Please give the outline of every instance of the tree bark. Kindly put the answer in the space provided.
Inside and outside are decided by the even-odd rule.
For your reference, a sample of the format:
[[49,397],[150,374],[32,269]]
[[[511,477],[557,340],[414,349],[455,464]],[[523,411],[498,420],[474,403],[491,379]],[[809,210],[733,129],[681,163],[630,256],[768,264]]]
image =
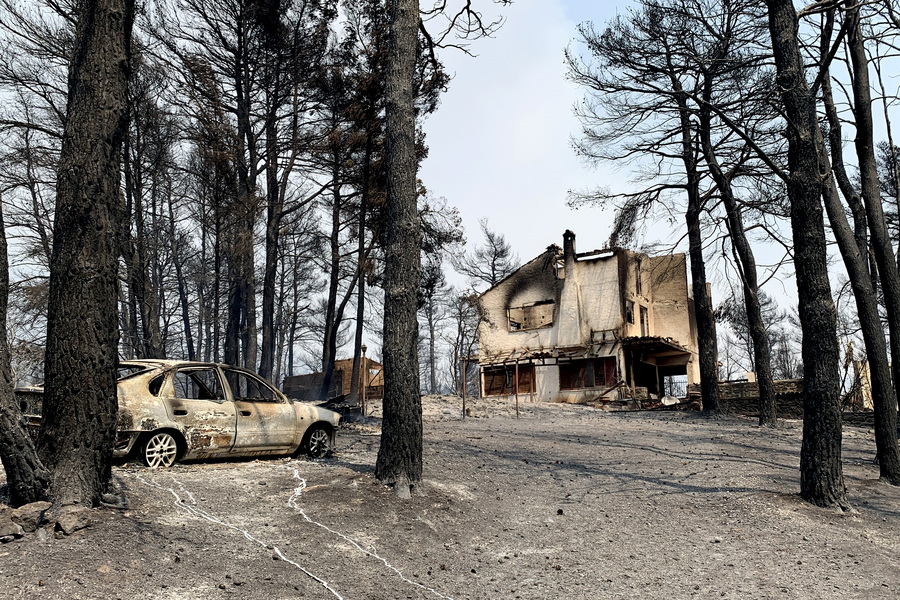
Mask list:
[[849,508],[842,472],[841,455],[841,412],[839,398],[839,351],[836,334],[836,313],[828,277],[826,242],[821,202],[822,184],[815,137],[816,115],[814,100],[806,80],[799,44],[797,15],[791,0],[767,0],[769,28],[777,71],[776,80],[787,118],[788,158],[789,173],[787,184],[790,207],[800,319],[803,336],[802,351],[804,366],[804,418],[801,454],[801,497],[816,505]]
[[118,246],[120,238],[119,207],[121,143],[126,125],[125,103],[134,6],[132,0],[86,0],[78,4],[75,42],[69,73],[67,116],[58,171],[54,239],[51,266],[42,426],[38,442],[39,455],[52,474],[51,501],[58,505],[96,505],[110,480],[117,411],[116,374],[118,338],[116,300]]
[[0,459],[5,470],[11,505],[18,506],[48,498],[50,486],[50,474],[40,461],[34,444],[26,428],[20,411],[14,399],[14,385],[11,368],[8,340],[5,334],[8,303],[9,279],[7,248],[1,202],[0,204],[0,332],[5,332],[0,337]]
[[413,81],[418,42],[419,4],[417,0],[395,0],[390,5],[390,27],[386,85],[386,127],[387,197],[385,267],[385,296],[383,350],[385,384],[381,443],[375,467],[375,475],[382,483],[392,485],[399,497],[408,497],[420,484],[422,477],[422,417],[417,350],[417,292],[420,281],[420,250],[421,231],[417,209],[414,94]]

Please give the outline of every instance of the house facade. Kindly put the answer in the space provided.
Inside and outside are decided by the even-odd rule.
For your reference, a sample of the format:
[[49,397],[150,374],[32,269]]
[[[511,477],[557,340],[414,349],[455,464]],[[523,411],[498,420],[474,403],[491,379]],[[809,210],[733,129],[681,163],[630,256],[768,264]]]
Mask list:
[[482,319],[479,329],[479,363],[483,396],[520,396],[538,401],[583,402],[629,398],[648,400],[669,396],[685,397],[687,386],[699,382],[698,347],[692,299],[689,295],[685,254],[653,256],[621,249],[576,254],[575,233],[565,231],[562,250],[555,244],[480,296]]

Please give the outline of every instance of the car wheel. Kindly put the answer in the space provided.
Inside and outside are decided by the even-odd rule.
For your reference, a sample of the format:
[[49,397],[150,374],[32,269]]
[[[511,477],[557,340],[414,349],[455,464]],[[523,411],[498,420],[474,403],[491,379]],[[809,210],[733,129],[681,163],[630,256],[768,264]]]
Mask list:
[[170,433],[164,432],[159,432],[149,437],[144,444],[142,448],[142,455],[145,465],[151,468],[163,468],[172,466],[176,460],[178,453],[178,445],[176,440]]
[[326,428],[320,425],[316,425],[311,428],[307,438],[306,451],[308,456],[312,458],[323,458],[329,454],[331,450],[331,437]]

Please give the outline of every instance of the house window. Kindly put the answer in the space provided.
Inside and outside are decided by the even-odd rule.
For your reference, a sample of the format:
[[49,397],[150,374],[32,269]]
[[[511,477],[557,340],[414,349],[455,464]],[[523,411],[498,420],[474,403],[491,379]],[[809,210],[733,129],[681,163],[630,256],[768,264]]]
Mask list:
[[635,324],[634,315],[634,311],[635,305],[633,301],[625,301],[625,316],[627,324]]
[[555,270],[556,278],[560,280],[565,279],[565,261],[562,259],[556,261]]
[[616,364],[614,356],[594,359],[573,361],[559,364],[560,390],[572,390],[594,388],[601,388],[606,389],[615,385],[616,377]]
[[[516,365],[501,367],[488,367],[483,370],[483,396],[512,395],[516,393],[515,379]],[[534,364],[518,365],[518,394],[534,393]]]
[[649,320],[649,315],[647,307],[641,306],[640,309],[640,314],[641,336],[645,337],[650,335]]
[[508,309],[508,313],[509,331],[518,331],[535,329],[547,327],[551,327],[553,323],[553,319],[555,302],[551,299],[527,305]]

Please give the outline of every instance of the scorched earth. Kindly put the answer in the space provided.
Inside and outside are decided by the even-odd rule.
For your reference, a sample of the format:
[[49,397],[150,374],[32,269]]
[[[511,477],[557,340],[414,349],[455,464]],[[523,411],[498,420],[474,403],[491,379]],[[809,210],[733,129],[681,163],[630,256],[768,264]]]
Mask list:
[[872,431],[848,426],[844,433],[845,478],[856,513],[842,514],[809,506],[798,498],[800,423],[788,422],[776,430],[762,430],[746,419],[705,420],[694,413],[609,413],[581,406],[525,404],[518,420],[511,405],[476,401],[463,421],[458,398],[439,397],[426,400],[425,496],[402,502],[372,478],[379,440],[378,421],[347,426],[339,432],[335,457],[324,460],[272,460],[190,463],[155,471],[129,463],[114,469],[115,480],[128,500],[127,508],[98,508],[94,524],[67,537],[44,528],[0,547],[0,598],[55,599],[342,599],[350,600],[413,599],[786,598],[900,598],[900,490],[877,481]]

